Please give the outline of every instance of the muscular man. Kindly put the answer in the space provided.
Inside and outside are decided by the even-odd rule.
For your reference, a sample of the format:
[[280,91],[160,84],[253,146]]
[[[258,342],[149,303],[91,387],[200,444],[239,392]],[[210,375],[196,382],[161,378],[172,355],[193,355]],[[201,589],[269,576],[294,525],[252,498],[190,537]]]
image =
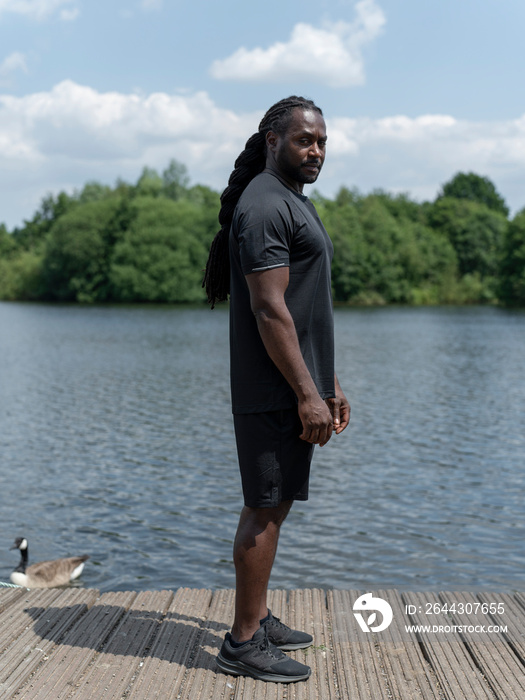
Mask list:
[[334,343],[330,272],[333,247],[312,203],[303,194],[303,185],[315,182],[324,162],[327,137],[322,111],[310,100],[293,96],[272,106],[236,161],[228,186],[221,197],[220,230],[212,244],[204,281],[211,304],[230,297],[231,390],[236,439],[245,505],[241,514],[234,545],[236,576],[235,619],[216,661],[224,672],[278,682],[302,681],[310,676],[310,668],[286,656],[282,651],[309,647],[312,636],[289,628],[267,610],[267,590],[281,528],[294,500],[307,500],[310,464],[315,444],[322,446],[347,427],[351,410],[334,373]]

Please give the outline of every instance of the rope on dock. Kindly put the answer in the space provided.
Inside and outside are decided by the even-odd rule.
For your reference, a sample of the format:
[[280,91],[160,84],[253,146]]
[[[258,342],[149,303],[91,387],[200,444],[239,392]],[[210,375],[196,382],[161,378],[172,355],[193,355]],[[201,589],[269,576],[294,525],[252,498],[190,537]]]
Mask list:
[[23,587],[16,584],[9,583],[5,582],[0,582],[0,587],[13,588],[23,588]]

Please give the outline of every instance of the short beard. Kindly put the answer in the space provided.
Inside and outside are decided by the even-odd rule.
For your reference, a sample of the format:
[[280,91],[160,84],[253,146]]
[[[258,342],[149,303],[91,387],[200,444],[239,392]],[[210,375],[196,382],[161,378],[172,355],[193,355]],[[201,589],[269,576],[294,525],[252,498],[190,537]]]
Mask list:
[[317,166],[318,168],[317,173],[311,174],[305,171],[303,167],[309,161],[306,161],[298,167],[289,166],[291,165],[282,159],[278,159],[277,164],[282,173],[292,180],[302,184],[311,184],[315,183],[322,169],[322,162]]

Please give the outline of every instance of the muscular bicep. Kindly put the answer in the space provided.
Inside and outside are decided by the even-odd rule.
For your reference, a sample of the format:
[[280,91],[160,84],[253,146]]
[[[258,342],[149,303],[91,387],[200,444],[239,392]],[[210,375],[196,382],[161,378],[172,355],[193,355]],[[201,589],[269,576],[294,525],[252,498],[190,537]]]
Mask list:
[[288,266],[282,266],[277,268],[251,273],[245,276],[250,294],[251,309],[256,316],[261,313],[269,313],[285,305],[284,296],[289,283],[289,270]]

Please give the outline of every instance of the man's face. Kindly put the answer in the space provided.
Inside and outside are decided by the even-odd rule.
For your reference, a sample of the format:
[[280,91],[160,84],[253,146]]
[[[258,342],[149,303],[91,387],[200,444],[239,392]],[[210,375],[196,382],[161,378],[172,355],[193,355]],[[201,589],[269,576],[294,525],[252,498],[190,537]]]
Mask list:
[[325,122],[321,114],[316,111],[306,111],[300,108],[296,108],[287,131],[283,136],[275,135],[272,150],[274,157],[274,161],[281,175],[293,188],[302,191],[303,184],[310,184],[316,181],[324,162],[327,136]]

